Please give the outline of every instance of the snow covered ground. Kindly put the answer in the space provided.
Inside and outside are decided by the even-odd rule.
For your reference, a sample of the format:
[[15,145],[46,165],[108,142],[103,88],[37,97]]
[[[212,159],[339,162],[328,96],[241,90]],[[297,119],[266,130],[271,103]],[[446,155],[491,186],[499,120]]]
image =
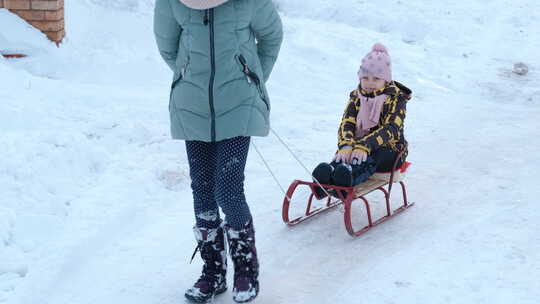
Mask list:
[[[538,303],[540,296],[540,238],[539,183],[540,59],[536,54],[540,46],[540,3],[531,0],[455,1],[276,0],[283,17],[286,35],[281,54],[268,86],[273,102],[272,125],[309,168],[330,158],[335,146],[335,133],[350,90],[354,89],[359,61],[375,41],[387,44],[394,61],[394,78],[412,88],[415,98],[409,103],[406,130],[413,166],[407,178],[410,196],[417,206],[389,222],[354,240],[344,230],[341,213],[337,210],[296,228],[287,228],[281,221],[282,194],[253,150],[247,166],[247,194],[255,220],[261,265],[261,294],[255,303],[520,303]],[[191,231],[193,220],[187,163],[183,142],[170,140],[167,107],[171,75],[156,51],[152,33],[152,0],[82,0],[66,2],[67,39],[58,49],[7,11],[0,8],[0,51],[23,51],[31,55],[25,59],[0,61],[0,303],[13,304],[160,303],[184,303],[183,292],[200,273],[200,261],[188,264],[195,243]],[[306,174],[274,137],[254,139],[284,186],[297,178],[308,179]],[[522,77],[511,72],[515,62],[527,63],[530,72]],[[232,303],[229,293],[215,299],[215,303]]]

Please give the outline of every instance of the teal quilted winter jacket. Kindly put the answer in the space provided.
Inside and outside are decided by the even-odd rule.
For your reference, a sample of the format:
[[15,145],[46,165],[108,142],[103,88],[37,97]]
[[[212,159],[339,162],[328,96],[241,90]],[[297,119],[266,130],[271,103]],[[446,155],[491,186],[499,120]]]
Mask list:
[[173,72],[169,106],[172,137],[178,139],[212,142],[240,136],[267,136],[269,129],[270,102],[265,84],[269,77],[279,52],[283,36],[281,20],[271,0],[231,0],[217,7],[206,10],[196,10],[188,8],[178,0],[156,0],[154,20],[154,31],[157,44],[161,55]]

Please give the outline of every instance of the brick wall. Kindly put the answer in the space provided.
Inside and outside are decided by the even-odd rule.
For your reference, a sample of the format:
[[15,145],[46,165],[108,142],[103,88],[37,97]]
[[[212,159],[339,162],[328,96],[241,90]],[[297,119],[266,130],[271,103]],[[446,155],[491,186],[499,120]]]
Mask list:
[[45,33],[50,40],[60,44],[65,35],[64,20],[64,0],[0,0],[0,8],[5,7],[22,18],[35,27]]

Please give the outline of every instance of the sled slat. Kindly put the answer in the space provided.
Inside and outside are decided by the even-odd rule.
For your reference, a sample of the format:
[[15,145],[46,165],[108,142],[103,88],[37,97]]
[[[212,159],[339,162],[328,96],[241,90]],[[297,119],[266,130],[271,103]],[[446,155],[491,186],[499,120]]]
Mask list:
[[373,191],[378,188],[387,184],[389,182],[373,179],[369,179],[365,182],[360,184],[355,187],[355,195],[356,197],[363,196]]

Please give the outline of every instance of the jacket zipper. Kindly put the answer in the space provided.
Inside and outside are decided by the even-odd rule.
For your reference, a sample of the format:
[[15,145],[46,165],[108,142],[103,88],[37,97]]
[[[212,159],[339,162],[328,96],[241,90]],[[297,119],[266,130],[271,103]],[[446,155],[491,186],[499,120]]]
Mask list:
[[205,14],[203,20],[204,25],[208,25],[209,21],[208,14],[208,10],[209,9],[205,10]]
[[265,103],[267,110],[269,110],[269,106],[267,101],[262,90],[260,80],[257,74],[251,71],[244,56],[239,54],[238,58],[243,67],[243,72],[246,76],[248,83],[254,82],[256,86],[260,96],[264,103]]
[[211,71],[209,85],[209,102],[211,118],[211,141],[215,143],[216,137],[215,115],[214,100],[214,92],[215,66],[215,56],[214,33],[214,13],[213,9],[207,10],[209,14],[209,18],[208,23],[210,27],[209,31],[210,35],[210,42],[211,64]]

